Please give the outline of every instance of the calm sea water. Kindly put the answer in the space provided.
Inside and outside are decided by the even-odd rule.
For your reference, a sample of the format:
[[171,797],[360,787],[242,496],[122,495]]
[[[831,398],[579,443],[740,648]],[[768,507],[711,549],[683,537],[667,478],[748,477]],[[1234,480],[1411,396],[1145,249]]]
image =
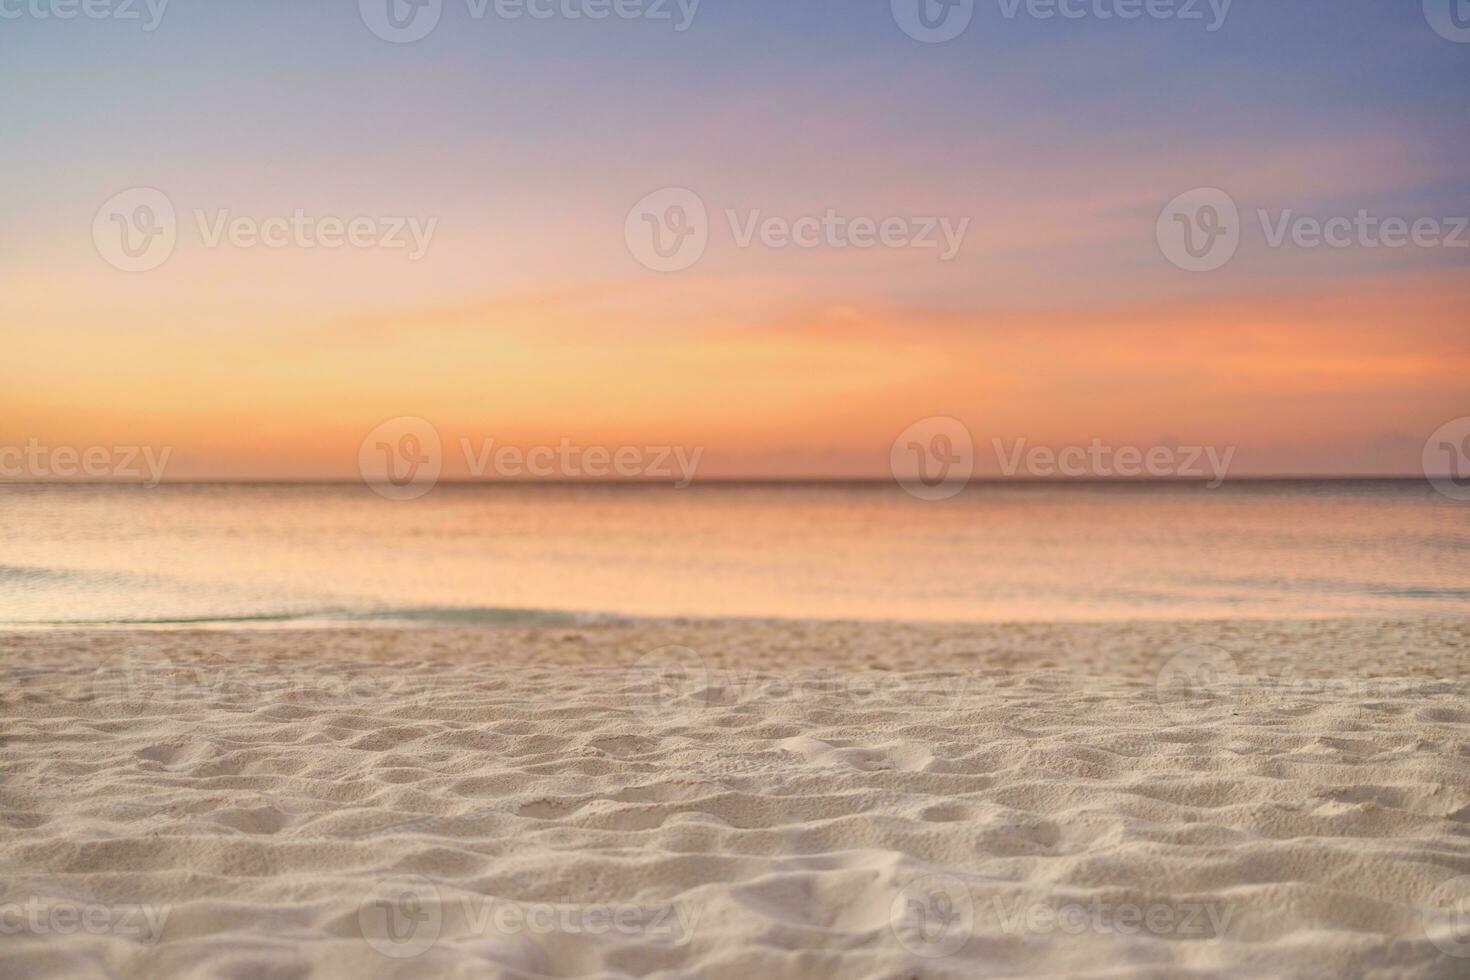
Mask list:
[[1223,486],[976,485],[954,500],[930,504],[883,485],[704,486],[685,490],[629,486],[441,486],[425,499],[407,503],[384,501],[363,486],[0,487],[0,623],[413,620],[504,621],[543,612],[645,616],[711,616],[958,620],[1006,620],[1456,614],[1470,613],[1470,507],[1444,499],[1421,482],[1256,482]]

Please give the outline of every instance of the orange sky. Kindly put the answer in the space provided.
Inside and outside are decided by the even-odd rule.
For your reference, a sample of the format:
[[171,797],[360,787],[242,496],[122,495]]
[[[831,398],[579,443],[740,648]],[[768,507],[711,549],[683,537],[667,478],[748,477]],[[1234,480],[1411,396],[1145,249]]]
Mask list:
[[[1145,446],[1163,442],[1240,446],[1235,472],[1413,472],[1426,434],[1462,410],[1470,361],[1464,330],[1470,283],[1455,273],[1367,276],[1332,292],[1286,286],[1269,293],[1078,308],[1065,303],[1020,310],[944,310],[872,301],[840,305],[770,294],[713,276],[646,280],[497,295],[459,305],[283,322],[244,331],[249,308],[201,317],[179,310],[160,325],[146,308],[91,322],[48,322],[43,296],[12,350],[12,382],[0,396],[0,439],[76,445],[151,444],[175,447],[171,478],[351,478],[361,438],[384,418],[410,414],[431,420],[447,441],[496,439],[499,444],[678,445],[705,447],[704,476],[882,475],[890,443],[908,424],[932,414],[959,417],[983,444],[993,437],[1055,445],[1094,439]],[[445,475],[468,475],[449,452]]]
[[[448,441],[703,447],[702,477],[885,476],[894,437],[931,415],[962,419],[977,441],[1236,446],[1233,474],[1414,474],[1428,434],[1470,410],[1470,248],[1271,247],[1256,213],[1449,219],[1470,209],[1463,47],[1436,36],[1416,10],[1383,7],[1330,31],[1273,5],[1239,6],[1222,30],[1206,35],[1180,23],[988,22],[951,44],[923,45],[901,34],[883,3],[833,19],[813,5],[709,5],[696,28],[676,36],[653,25],[458,25],[401,47],[371,36],[354,14],[303,6],[267,20],[224,8],[173,17],[151,36],[116,25],[15,22],[9,131],[20,153],[0,186],[0,331],[8,368],[0,396],[0,445],[170,446],[170,479],[356,479],[359,444],[385,418],[428,418]],[[725,213],[795,220],[831,209],[848,217],[967,220],[963,247],[951,262],[917,249],[739,247]],[[203,240],[199,213],[261,220],[299,210],[323,217],[406,216],[436,224],[424,257],[376,248],[245,247]],[[1160,212],[1177,195],[1201,186],[1225,189],[1241,210],[1240,252],[1217,272],[1190,273],[1170,264],[1155,235]],[[709,211],[709,249],[690,269],[662,274],[641,266],[624,232],[635,201],[665,187],[691,188]],[[129,273],[109,265],[93,229],[104,203],[128,188],[158,188],[178,211],[178,245],[157,269]],[[462,458],[447,454],[445,475],[465,476]]]

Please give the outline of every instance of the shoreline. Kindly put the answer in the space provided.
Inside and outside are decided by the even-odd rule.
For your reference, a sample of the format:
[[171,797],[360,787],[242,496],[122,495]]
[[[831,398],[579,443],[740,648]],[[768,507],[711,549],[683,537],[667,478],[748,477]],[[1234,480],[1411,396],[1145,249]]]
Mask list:
[[402,632],[417,630],[495,630],[699,625],[708,626],[790,627],[811,626],[981,630],[1048,627],[1069,628],[1136,626],[1144,627],[1297,624],[1301,623],[1403,625],[1422,623],[1456,624],[1470,621],[1470,611],[1406,611],[1400,614],[1367,613],[1334,615],[1312,612],[1295,615],[1204,616],[1144,615],[928,619],[904,618],[805,617],[772,615],[626,614],[609,612],[486,607],[467,610],[388,612],[345,616],[279,615],[182,619],[105,621],[0,622],[0,637],[41,632],[204,632],[215,633],[273,631],[308,633],[381,629]]
[[1382,675],[1389,670],[1456,678],[1470,675],[1470,614],[1380,618],[1354,617],[1259,619],[952,622],[712,618],[625,618],[464,625],[438,622],[322,624],[199,624],[0,627],[0,651],[49,649],[68,656],[131,649],[129,641],[147,639],[159,652],[188,654],[191,640],[277,661],[297,658],[296,640],[309,647],[331,642],[338,651],[388,664],[394,651],[430,651],[466,662],[489,657],[499,667],[546,663],[586,667],[627,665],[659,647],[688,647],[720,666],[908,669],[966,666],[982,669],[1064,669],[1142,678],[1190,647],[1221,647],[1247,668],[1289,668],[1303,676]]

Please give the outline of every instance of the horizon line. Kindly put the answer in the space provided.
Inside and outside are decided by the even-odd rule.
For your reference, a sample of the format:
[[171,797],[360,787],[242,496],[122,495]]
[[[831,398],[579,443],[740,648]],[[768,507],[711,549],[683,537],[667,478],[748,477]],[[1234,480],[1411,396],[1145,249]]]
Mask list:
[[[0,480],[0,487],[51,486],[132,486],[136,487],[229,485],[234,486],[373,486],[368,480],[345,478],[247,478],[166,479],[154,484],[133,480]],[[970,478],[966,484],[993,485],[1025,484],[1032,485],[1205,485],[1217,483],[1216,477],[1028,477],[986,476]],[[650,487],[673,486],[677,480],[634,478],[512,479],[447,478],[436,481],[436,486],[481,487],[552,486],[637,486]],[[827,486],[842,485],[860,486],[901,485],[892,477],[777,477],[715,477],[694,479],[684,489],[700,485],[736,486],[743,485]],[[1418,474],[1397,474],[1284,475],[1256,474],[1219,479],[1218,485],[1234,483],[1428,482],[1437,478],[1447,478],[1450,474]]]

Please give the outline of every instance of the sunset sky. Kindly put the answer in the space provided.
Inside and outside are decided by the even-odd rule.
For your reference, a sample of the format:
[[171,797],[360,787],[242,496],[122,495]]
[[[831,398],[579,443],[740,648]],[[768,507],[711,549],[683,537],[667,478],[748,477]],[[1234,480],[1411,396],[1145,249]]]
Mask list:
[[[960,418],[980,442],[1237,445],[1235,474],[1414,474],[1428,434],[1470,409],[1470,247],[1272,247],[1256,213],[1443,220],[1470,215],[1470,46],[1437,35],[1416,0],[1236,0],[1218,31],[1203,21],[1009,18],[996,0],[978,3],[969,29],[948,43],[918,43],[899,29],[888,0],[704,0],[685,32],[673,20],[474,19],[463,0],[446,0],[438,28],[417,43],[392,44],[371,33],[354,2],[175,3],[152,32],[131,21],[20,17],[0,20],[0,327],[8,363],[0,398],[0,444],[173,446],[172,478],[352,478],[366,433],[396,415],[429,418],[448,442],[703,446],[702,476],[884,476],[895,436],[929,415]],[[951,262],[926,249],[739,247],[724,214],[970,219],[963,247]],[[438,224],[422,259],[389,249],[209,246],[194,212],[261,219],[300,211],[316,217],[409,217]],[[1161,253],[1154,226],[1170,199],[1198,187],[1222,188],[1240,206],[1240,251],[1218,272],[1184,272]],[[625,218],[642,197],[667,186],[693,190],[709,209],[709,249],[689,270],[659,273],[642,266],[624,239]],[[177,248],[153,271],[121,272],[98,254],[93,219],[111,197],[136,186],[161,190],[178,210]]]

